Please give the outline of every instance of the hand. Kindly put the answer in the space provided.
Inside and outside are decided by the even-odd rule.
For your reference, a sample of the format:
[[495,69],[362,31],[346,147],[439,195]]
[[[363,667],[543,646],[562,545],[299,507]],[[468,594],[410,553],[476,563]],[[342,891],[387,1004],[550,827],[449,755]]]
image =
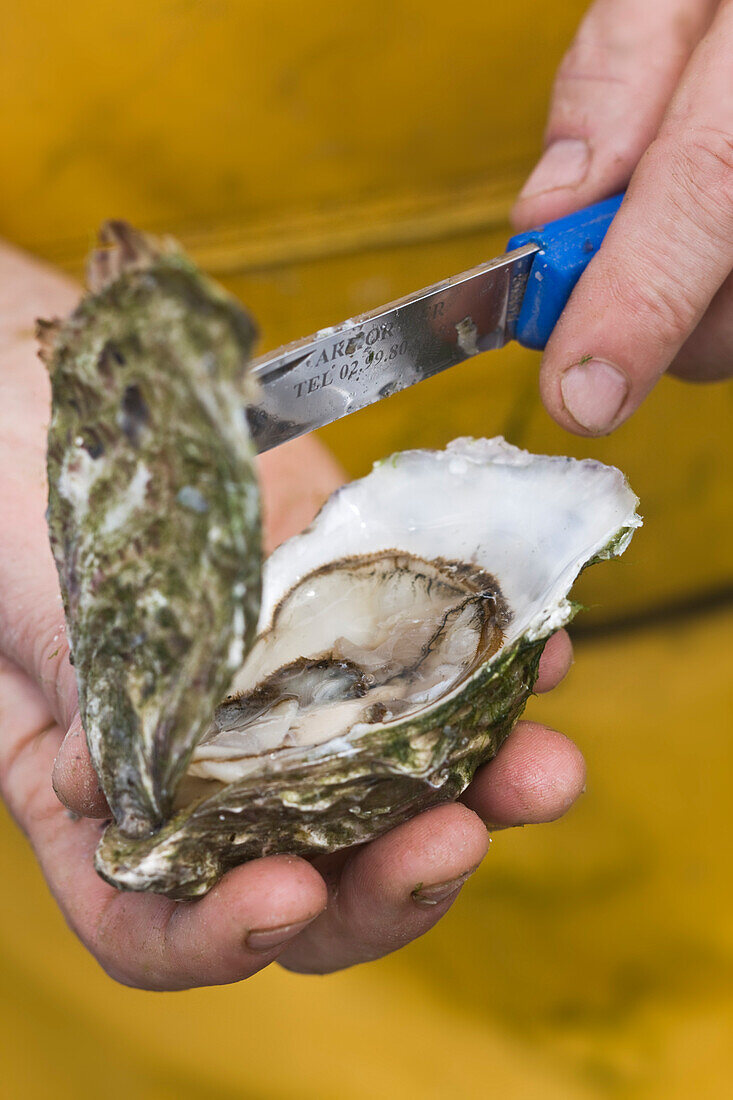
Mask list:
[[513,217],[519,230],[549,221],[630,186],[602,247],[579,282],[547,346],[541,370],[540,388],[547,410],[564,428],[586,435],[604,435],[629,418],[665,371],[699,382],[733,374],[733,1],[721,0],[595,0],[558,72],[546,135],[546,150],[519,197]]
[[[236,981],[251,975],[276,958],[292,969],[323,972],[381,956],[425,932],[447,911],[464,881],[484,857],[488,843],[485,821],[497,826],[553,820],[567,809],[584,785],[584,765],[578,750],[560,734],[525,721],[516,728],[495,761],[481,769],[461,803],[434,808],[368,845],[321,860],[317,868],[303,859],[281,855],[257,860],[231,871],[203,900],[179,904],[159,896],[120,893],[97,877],[91,860],[108,810],[99,791],[79,722],[74,674],[68,660],[62,604],[45,525],[45,435],[49,409],[49,384],[31,336],[34,316],[64,315],[76,302],[79,290],[25,256],[0,248],[0,511],[5,526],[0,544],[0,788],[14,817],[29,838],[50,887],[71,928],[110,975],[121,982],[150,989],[174,989]],[[262,459],[267,535],[270,546],[304,525],[342,476],[315,440],[304,438]],[[562,678],[572,660],[567,634],[559,633],[547,645],[536,690],[548,690]]]

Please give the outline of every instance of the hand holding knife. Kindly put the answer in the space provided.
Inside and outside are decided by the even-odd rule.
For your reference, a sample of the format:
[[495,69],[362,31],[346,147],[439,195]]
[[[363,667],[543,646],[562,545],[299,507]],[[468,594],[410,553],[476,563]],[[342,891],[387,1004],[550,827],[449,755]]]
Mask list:
[[261,386],[260,402],[248,409],[248,420],[259,453],[332,422],[421,381],[480,352],[500,348],[513,339],[528,348],[543,349],[577,281],[597,251],[624,196],[619,195],[510,239],[507,252],[474,268],[265,355],[253,363],[254,374]]

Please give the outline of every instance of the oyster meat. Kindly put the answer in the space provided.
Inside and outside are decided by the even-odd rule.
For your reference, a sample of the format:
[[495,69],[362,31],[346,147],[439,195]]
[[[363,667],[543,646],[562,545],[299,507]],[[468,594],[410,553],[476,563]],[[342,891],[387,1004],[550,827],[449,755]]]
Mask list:
[[[97,299],[92,295],[54,339],[50,358],[55,406],[50,445],[51,530],[65,597],[87,736],[115,819],[102,836],[95,861],[100,874],[118,887],[188,897],[206,892],[228,868],[266,853],[289,852],[310,856],[369,840],[428,806],[460,795],[477,767],[495,754],[520,714],[532,689],[544,642],[576,612],[567,594],[587,564],[622,553],[639,523],[635,496],[619,471],[594,461],[531,455],[499,439],[457,439],[442,451],[407,451],[378,463],[369,475],[335,492],[308,529],[279,547],[263,565],[257,638],[248,646],[246,629],[258,596],[259,535],[241,386],[234,393],[231,365],[247,355],[229,298],[221,328],[197,330],[196,348],[171,354],[161,330],[151,351],[147,313],[126,314],[128,339],[145,350],[122,371],[106,404],[84,390],[105,341],[93,343]],[[135,488],[139,445],[115,428],[126,386],[154,389],[159,355],[188,380],[185,399],[170,408],[169,433],[148,463],[167,470],[166,496]],[[101,504],[78,483],[69,500],[68,473],[90,426],[113,441]],[[153,553],[152,520],[175,532],[182,488],[188,487],[224,505],[195,512],[198,524],[186,528],[186,541],[165,537],[165,553]],[[198,472],[206,488],[171,453],[178,433],[196,436],[221,418],[226,428]],[[154,614],[153,590],[174,603],[173,573],[186,597],[176,604],[175,629]],[[102,289],[108,326],[130,271]],[[106,516],[123,509],[125,540],[112,540]],[[149,703],[139,679],[155,672],[165,683]],[[128,584],[125,606],[109,617],[118,575]],[[206,378],[186,357],[210,360]],[[123,700],[123,729],[114,708]],[[133,804],[130,791],[146,793]]]

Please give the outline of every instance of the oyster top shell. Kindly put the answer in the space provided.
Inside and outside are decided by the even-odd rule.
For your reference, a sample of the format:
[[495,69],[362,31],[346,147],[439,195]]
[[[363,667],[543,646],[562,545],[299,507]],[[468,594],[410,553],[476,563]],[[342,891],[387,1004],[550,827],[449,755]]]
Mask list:
[[38,322],[43,356],[51,374],[53,406],[48,442],[49,528],[62,591],[79,691],[81,715],[94,764],[118,826],[129,835],[146,834],[166,820],[178,779],[185,772],[190,753],[240,663],[257,617],[260,585],[259,501],[244,408],[252,393],[246,372],[256,328],[237,302],[201,274],[172,245],[161,245],[116,221],[102,228],[103,248],[90,258],[89,292],[64,322]]

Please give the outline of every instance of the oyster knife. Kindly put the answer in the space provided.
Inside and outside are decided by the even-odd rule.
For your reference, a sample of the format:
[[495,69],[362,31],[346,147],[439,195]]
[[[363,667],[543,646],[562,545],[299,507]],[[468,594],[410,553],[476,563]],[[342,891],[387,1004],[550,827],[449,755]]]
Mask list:
[[545,345],[579,277],[599,247],[624,195],[619,195],[512,238],[505,254],[391,303],[273,351],[253,362],[253,374],[261,390],[258,402],[247,409],[250,430],[260,453],[361,409],[436,374],[476,354],[501,347],[513,338],[526,347],[540,349]]

